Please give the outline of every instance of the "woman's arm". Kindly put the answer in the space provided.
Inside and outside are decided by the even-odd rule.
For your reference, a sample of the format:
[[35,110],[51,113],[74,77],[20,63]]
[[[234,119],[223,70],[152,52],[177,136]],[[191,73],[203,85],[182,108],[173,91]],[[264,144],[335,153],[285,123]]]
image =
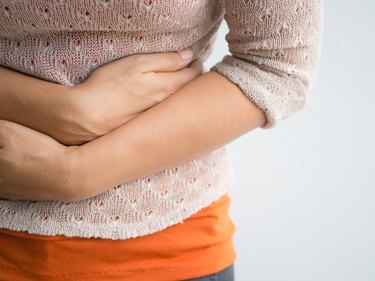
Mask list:
[[62,85],[49,82],[0,66],[0,119],[6,120],[18,123],[44,133],[48,135],[56,137],[56,139],[61,138],[61,132],[66,131],[66,124],[69,124],[78,117],[78,107],[74,107],[74,98],[68,88]]
[[69,152],[71,179],[75,186],[69,200],[76,201],[99,194],[116,185],[136,179],[192,159],[222,146],[243,134],[260,126],[265,123],[265,115],[259,108],[249,101],[239,88],[222,75],[212,71],[203,74],[176,92],[176,93],[114,131],[85,145],[71,148]]
[[[68,87],[40,79],[15,71],[0,66],[0,119],[15,122],[48,135],[65,145],[75,145],[85,143],[103,135],[126,122],[167,97],[180,87],[193,79],[201,73],[202,64],[200,60],[196,60],[188,66],[192,59],[183,60],[176,51],[161,53],[134,55],[122,58],[104,65],[93,71],[85,82],[75,87]],[[78,97],[71,88],[85,86],[85,92],[81,91]]]
[[[220,147],[242,134],[263,124],[265,120],[263,112],[250,102],[238,87],[223,76],[215,72],[207,72],[195,79],[158,104],[111,132],[84,145],[65,147],[46,135],[12,122],[0,121],[0,197],[15,200],[52,200],[75,201],[87,198],[105,191],[113,186],[139,178],[189,160]],[[75,94],[79,95],[83,87],[78,87]]]
[[[317,65],[320,46],[321,22],[321,2],[314,0],[301,1],[285,0],[282,6],[275,0],[267,1],[267,8],[262,1],[245,1],[226,0],[227,20],[230,32],[226,37],[233,56],[226,57],[208,72],[188,83],[166,99],[115,130],[82,146],[61,147],[46,137],[12,124],[0,124],[0,197],[30,200],[60,200],[77,201],[103,192],[116,185],[146,176],[153,173],[193,159],[228,143],[241,135],[258,127],[269,128],[275,125],[281,119],[291,115],[303,106],[307,99],[308,89]],[[47,173],[38,171],[38,167],[48,167],[49,163],[58,164],[56,169],[49,169]],[[42,144],[50,148],[49,151],[37,149]],[[29,146],[25,139],[34,139]],[[22,145],[27,146],[20,152]]]
[[[263,124],[265,120],[263,112],[247,99],[240,89],[223,76],[215,72],[207,72],[195,79],[158,104],[111,132],[84,145],[65,147],[46,135],[16,123],[0,120],[0,197],[15,200],[52,200],[75,201],[87,198],[105,191],[113,186],[139,178],[197,157],[229,142],[238,136]],[[83,88],[75,88],[79,91]]]
[[292,0],[285,0],[281,6],[277,0],[263,1],[247,1],[225,0],[225,17],[230,31],[226,38],[232,55],[225,57],[208,72],[189,83],[166,100],[114,131],[85,145],[70,149],[70,160],[71,182],[76,183],[71,195],[73,200],[80,200],[103,192],[113,186],[136,179],[192,159],[226,144],[245,133],[258,127],[271,128],[281,120],[300,110],[306,103],[310,86],[318,64],[322,26],[322,2],[317,0],[296,1]]

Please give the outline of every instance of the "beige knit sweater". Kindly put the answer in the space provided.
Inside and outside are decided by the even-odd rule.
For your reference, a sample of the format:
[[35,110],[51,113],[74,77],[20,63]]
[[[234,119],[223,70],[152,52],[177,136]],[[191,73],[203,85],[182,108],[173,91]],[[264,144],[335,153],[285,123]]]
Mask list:
[[[194,57],[202,57],[204,61],[212,50],[216,33],[224,18],[230,28],[226,38],[231,52],[209,70],[219,72],[238,85],[249,99],[264,111],[268,121],[262,128],[272,128],[281,120],[297,112],[306,104],[310,86],[318,65],[322,27],[322,2],[318,0],[90,0],[0,0],[0,65],[8,67],[50,81],[69,86],[78,84],[85,80],[93,70],[107,62],[132,54],[179,50],[189,47],[194,51]],[[63,234],[67,236],[98,237],[116,239],[124,239],[152,233],[179,222],[216,200],[226,192],[233,182],[229,160],[224,147],[200,158],[138,180],[122,184],[98,196],[75,203],[0,200],[0,227],[47,235]]]

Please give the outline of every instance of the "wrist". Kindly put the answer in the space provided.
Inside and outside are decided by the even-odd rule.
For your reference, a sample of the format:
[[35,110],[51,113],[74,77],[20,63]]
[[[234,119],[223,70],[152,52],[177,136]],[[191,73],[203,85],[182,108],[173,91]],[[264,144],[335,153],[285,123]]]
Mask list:
[[102,111],[100,107],[103,102],[102,98],[94,91],[96,91],[88,82],[84,82],[80,84],[69,88],[70,99],[72,106],[72,116],[71,123],[73,130],[77,130],[81,134],[87,137],[88,140],[92,140],[105,134],[106,132],[102,127],[102,123],[105,118],[106,117],[101,115]]
[[45,127],[43,131],[57,140],[62,141],[66,140],[68,138],[71,131],[72,123],[76,120],[80,118],[79,112],[76,105],[77,104],[72,87],[68,87],[63,85],[47,82],[40,88],[43,93],[42,101],[43,108],[48,109],[41,115],[45,121]]
[[83,118],[86,116],[85,103],[83,100],[84,94],[80,87],[76,86],[67,87],[63,86],[60,90],[63,96],[62,102],[63,106],[60,108],[65,112],[67,120],[66,124],[71,128],[77,127],[78,122],[87,121]]
[[59,109],[60,122],[59,131],[60,132],[59,139],[64,141],[62,143],[66,145],[80,145],[92,140],[100,136],[100,133],[97,127],[97,116],[97,110],[91,110],[95,107],[91,98],[91,96],[84,84],[80,84],[75,86],[69,87],[62,86],[59,91],[61,99],[61,106]]

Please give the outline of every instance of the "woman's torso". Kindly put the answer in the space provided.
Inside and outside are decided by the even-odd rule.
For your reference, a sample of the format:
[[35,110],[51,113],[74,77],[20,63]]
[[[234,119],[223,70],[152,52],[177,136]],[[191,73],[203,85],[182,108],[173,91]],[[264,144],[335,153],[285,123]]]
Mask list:
[[[224,5],[222,0],[186,1],[116,1],[112,0],[78,1],[68,0],[42,1],[0,0],[0,64],[40,78],[68,86],[72,86],[84,81],[93,70],[103,64],[124,56],[140,53],[149,53],[180,50],[189,47],[195,51],[195,56],[206,57],[212,48],[214,37],[224,14]],[[0,200],[0,227],[15,230],[44,235],[57,235],[106,238],[111,239],[126,239],[153,233],[180,222],[221,197],[232,185],[233,179],[226,149],[223,147],[194,160],[131,182],[121,184],[100,195],[79,202],[69,203],[58,201],[53,202]]]

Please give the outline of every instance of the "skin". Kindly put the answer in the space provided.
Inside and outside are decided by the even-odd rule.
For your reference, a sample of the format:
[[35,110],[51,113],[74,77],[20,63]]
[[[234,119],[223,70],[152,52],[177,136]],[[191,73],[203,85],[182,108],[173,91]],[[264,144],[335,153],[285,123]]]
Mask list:
[[[192,80],[202,73],[202,63],[198,57],[195,61],[184,60],[175,52],[164,52],[166,53],[145,54],[128,56],[106,64],[93,71],[83,84],[85,89],[78,95],[74,95],[70,88],[65,86],[35,78],[0,66],[0,119],[12,121],[46,134],[65,145],[79,145],[95,139],[115,129],[171,95],[179,88]],[[75,89],[83,87],[81,85],[76,85]]]
[[[224,76],[214,71],[210,71],[200,75],[177,90],[162,101],[108,133],[81,145],[65,145],[48,135],[39,131],[11,121],[0,120],[0,197],[15,200],[61,200],[71,202],[82,200],[104,192],[116,185],[140,178],[193,159],[227,144],[242,135],[263,125],[266,121],[265,113],[247,98],[239,87]],[[74,112],[84,111],[88,108],[82,97],[91,89],[89,83],[63,90],[69,91],[77,109],[69,112],[74,120]]]

